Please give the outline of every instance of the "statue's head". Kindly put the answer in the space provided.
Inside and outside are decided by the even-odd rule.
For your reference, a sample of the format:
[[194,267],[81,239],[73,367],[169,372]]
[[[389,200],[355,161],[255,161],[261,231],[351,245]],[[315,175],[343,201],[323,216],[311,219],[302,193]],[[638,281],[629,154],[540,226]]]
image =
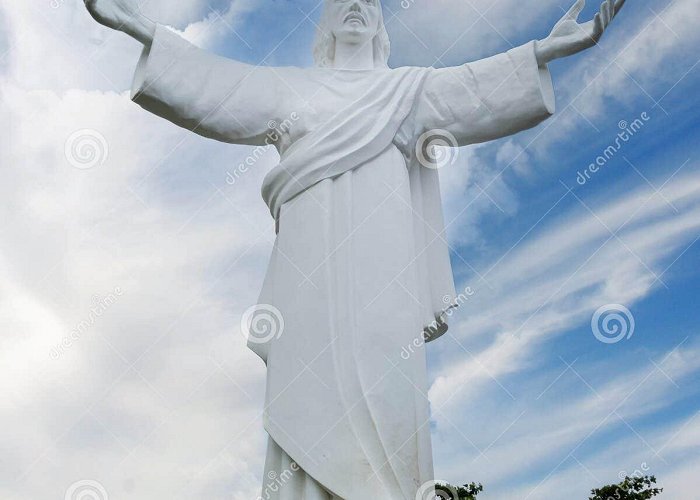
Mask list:
[[314,48],[314,57],[317,67],[332,67],[335,55],[335,46],[338,41],[345,43],[355,44],[372,43],[374,50],[375,68],[387,67],[390,53],[390,46],[389,37],[384,24],[381,4],[380,0],[326,0]]

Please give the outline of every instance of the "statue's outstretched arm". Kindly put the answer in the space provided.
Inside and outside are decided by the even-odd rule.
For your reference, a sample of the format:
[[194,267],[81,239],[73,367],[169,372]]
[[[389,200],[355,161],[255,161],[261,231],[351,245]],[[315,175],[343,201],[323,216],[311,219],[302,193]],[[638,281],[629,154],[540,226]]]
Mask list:
[[544,40],[536,42],[536,55],[540,65],[545,65],[553,60],[575,54],[596,45],[611,22],[619,12],[625,3],[625,0],[605,0],[602,4],[599,12],[595,15],[594,19],[585,23],[578,23],[578,18],[586,4],[585,0],[577,0],[573,6],[555,26],[549,36]]
[[285,121],[291,112],[289,103],[294,101],[288,94],[288,78],[286,69],[254,66],[210,53],[191,44],[172,30],[149,19],[140,12],[138,3],[144,0],[83,0],[90,14],[103,25],[126,33],[145,45],[136,69],[131,96],[136,103],[148,111],[202,136],[229,143],[263,146],[276,143],[280,138],[275,129],[277,124]]
[[147,46],[152,43],[157,24],[142,14],[140,10],[138,0],[84,0],[87,9],[94,19],[105,26],[125,33]]

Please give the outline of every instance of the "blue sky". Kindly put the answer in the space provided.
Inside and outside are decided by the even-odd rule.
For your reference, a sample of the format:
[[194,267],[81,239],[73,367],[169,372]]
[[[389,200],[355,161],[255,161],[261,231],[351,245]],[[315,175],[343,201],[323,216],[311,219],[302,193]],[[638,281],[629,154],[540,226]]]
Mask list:
[[[277,163],[271,150],[241,182],[228,186],[225,174],[251,153],[248,148],[213,143],[147,115],[128,100],[128,90],[139,51],[138,44],[94,24],[77,0],[48,5],[0,0],[0,100],[6,144],[0,153],[4,175],[0,251],[1,385],[0,423],[14,432],[3,434],[0,497],[12,500],[59,497],[78,480],[97,480],[114,498],[255,498],[263,465],[265,439],[259,414],[263,402],[264,370],[238,333],[241,314],[257,297],[274,234],[258,189],[264,173]],[[429,348],[434,456],[437,477],[454,482],[482,481],[486,498],[585,498],[590,489],[642,468],[658,475],[669,499],[696,499],[700,466],[700,344],[698,340],[700,276],[699,65],[698,0],[630,1],[599,47],[551,66],[557,94],[557,115],[535,129],[501,141],[462,149],[455,165],[441,172],[457,288],[472,287],[477,293],[452,318],[451,333]],[[386,1],[385,16],[393,44],[391,65],[455,65],[494,54],[544,35],[569,5],[563,1],[417,0],[408,8]],[[143,10],[207,49],[254,64],[308,65],[318,8],[314,0],[149,1]],[[608,346],[596,339],[590,320],[600,307],[623,304],[635,318],[633,337]],[[69,136],[82,129],[97,130],[109,145],[100,166],[87,170],[72,168],[63,153]],[[623,122],[630,124],[643,115],[650,118],[583,187],[576,177],[614,142]],[[53,360],[49,352],[83,323],[84,332]],[[114,298],[99,317],[90,316],[90,307]],[[591,18],[597,6],[590,4],[582,16]]]

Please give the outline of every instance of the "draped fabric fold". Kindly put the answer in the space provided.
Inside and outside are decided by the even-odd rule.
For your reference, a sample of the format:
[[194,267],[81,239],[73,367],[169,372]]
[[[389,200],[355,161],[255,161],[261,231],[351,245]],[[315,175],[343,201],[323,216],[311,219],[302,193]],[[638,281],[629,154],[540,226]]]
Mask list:
[[[269,208],[279,232],[281,207],[314,185],[326,179],[332,179],[362,166],[394,144],[396,137],[407,118],[415,111],[416,101],[430,73],[430,68],[407,67],[389,71],[367,71],[374,82],[361,97],[340,110],[325,123],[294,143],[285,153],[280,164],[266,175],[262,188],[262,196]],[[452,272],[446,240],[438,171],[419,164],[412,147],[404,151],[410,173],[411,207],[414,216],[415,260],[420,262],[421,282],[425,284],[421,294],[432,307],[432,316],[426,317],[424,328],[426,341],[433,341],[446,331],[445,312],[457,306]],[[252,343],[251,348],[258,352],[260,347]]]
[[273,217],[278,219],[280,207],[300,193],[324,179],[333,178],[361,166],[391,145],[401,125],[414,108],[415,99],[429,71],[425,68],[403,68],[395,71],[367,71],[374,83],[359,98],[340,110],[323,124],[300,139],[285,153],[280,164],[267,175],[263,183],[262,192],[263,198],[270,208]]

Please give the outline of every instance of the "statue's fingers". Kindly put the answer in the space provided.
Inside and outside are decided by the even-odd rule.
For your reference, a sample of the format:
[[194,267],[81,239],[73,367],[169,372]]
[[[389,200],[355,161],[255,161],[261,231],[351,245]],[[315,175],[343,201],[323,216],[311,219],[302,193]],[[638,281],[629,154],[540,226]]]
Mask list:
[[586,0],[577,0],[576,2],[570,9],[565,16],[565,18],[576,20],[579,16],[583,10],[586,4]]
[[597,41],[601,38],[604,32],[605,28],[602,18],[600,13],[596,13],[594,20],[593,39]]
[[613,18],[616,14],[617,15],[624,5],[626,1],[627,0],[616,0],[613,11]]
[[599,11],[602,18],[603,25],[604,27],[608,24],[610,19],[609,15],[608,4],[607,0],[602,3],[600,7],[600,11]]

